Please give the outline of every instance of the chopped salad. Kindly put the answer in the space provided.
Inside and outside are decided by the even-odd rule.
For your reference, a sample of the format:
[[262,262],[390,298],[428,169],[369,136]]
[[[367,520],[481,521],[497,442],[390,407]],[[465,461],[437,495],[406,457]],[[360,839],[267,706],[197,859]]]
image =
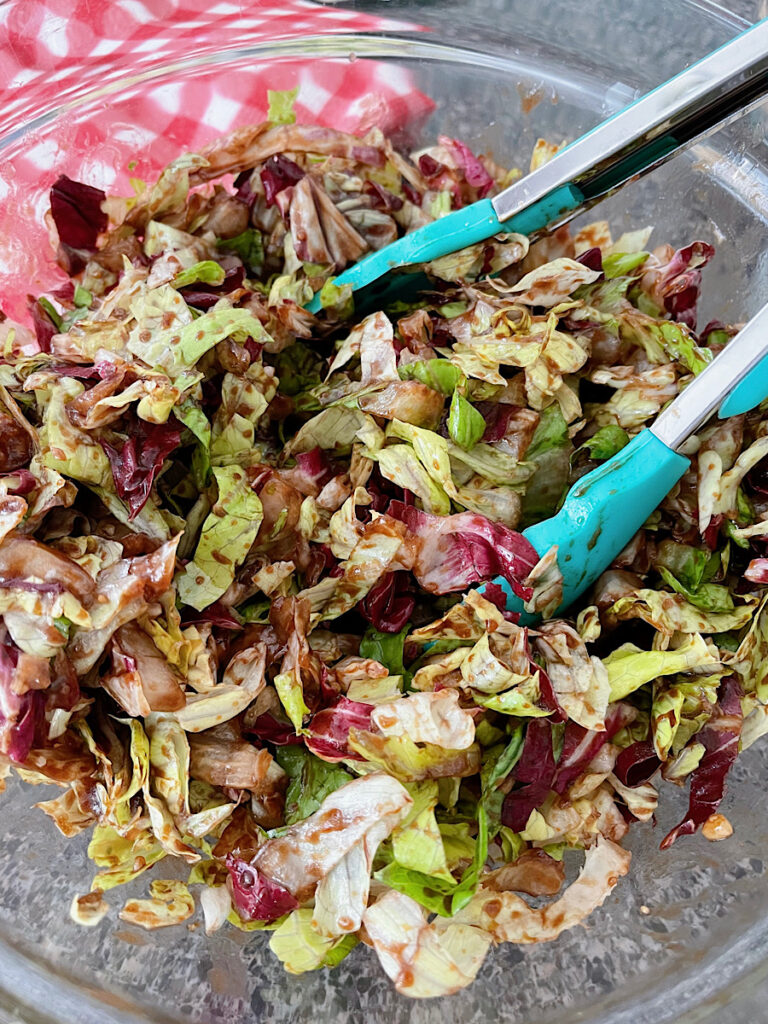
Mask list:
[[[768,730],[768,419],[762,409],[706,427],[687,445],[692,467],[589,593],[563,616],[556,548],[540,558],[519,530],[553,514],[571,483],[622,448],[727,344],[735,328],[715,322],[696,330],[701,271],[715,251],[700,240],[676,250],[641,228],[615,239],[602,220],[536,241],[509,233],[425,265],[428,289],[379,309],[361,311],[335,277],[348,264],[450,211],[501,189],[519,175],[449,137],[405,155],[376,129],[363,138],[293,121],[291,94],[273,94],[269,120],[181,156],[127,199],[61,176],[51,189],[50,228],[66,283],[28,302],[33,326],[0,322],[0,773],[62,790],[38,805],[66,837],[88,831],[95,872],[89,893],[73,897],[71,917],[93,927],[118,904],[121,918],[148,929],[180,924],[200,905],[208,933],[224,927],[270,931],[269,946],[292,974],[337,965],[360,941],[371,947],[399,991],[415,998],[449,994],[471,983],[492,944],[547,941],[587,918],[628,871],[627,830],[654,817],[661,789],[689,785],[689,809],[662,847],[707,826],[713,838],[728,834],[727,820],[715,816],[736,755]],[[500,577],[543,619],[534,630],[506,609]],[[111,891],[148,873],[144,895],[115,901]],[[580,855],[581,874],[565,888],[565,862]],[[542,140],[534,151],[533,168],[557,151]],[[303,307],[319,291],[321,315]]]

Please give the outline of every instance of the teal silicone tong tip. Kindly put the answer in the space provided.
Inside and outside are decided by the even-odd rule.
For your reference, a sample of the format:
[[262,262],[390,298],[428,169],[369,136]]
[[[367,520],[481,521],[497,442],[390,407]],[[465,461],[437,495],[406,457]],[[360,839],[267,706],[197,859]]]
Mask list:
[[[563,577],[563,597],[560,609],[566,608],[595,581],[643,524],[651,510],[657,506],[690,466],[689,460],[675,452],[656,437],[650,429],[646,429],[632,439],[621,451],[579,480],[570,490],[560,511],[554,516],[524,530],[523,534],[541,557],[555,544],[558,548],[558,564]],[[507,610],[521,613],[521,624],[533,624],[539,617],[525,612],[522,601],[512,591],[507,581],[500,577],[493,581],[503,588],[507,597]]]
[[[400,280],[408,281],[406,274],[389,281],[390,272],[398,268],[411,267],[437,259],[502,233],[513,232],[528,235],[544,229],[559,217],[578,208],[585,198],[575,186],[567,185],[559,188],[502,223],[498,218],[491,200],[484,199],[449,214],[400,238],[379,251],[371,253],[336,277],[333,282],[338,286],[350,285],[355,293],[356,308],[384,298],[385,292],[390,298],[392,286]],[[308,311],[316,314],[322,309],[318,292],[306,306]]]
[[725,399],[719,408],[718,415],[722,419],[741,414],[758,406],[765,399],[768,392],[768,355],[758,363],[756,367],[739,382]]

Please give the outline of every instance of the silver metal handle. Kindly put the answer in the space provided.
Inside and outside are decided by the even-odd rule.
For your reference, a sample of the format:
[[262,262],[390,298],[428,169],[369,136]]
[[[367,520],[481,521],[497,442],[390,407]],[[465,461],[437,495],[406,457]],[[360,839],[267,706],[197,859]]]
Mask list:
[[[678,396],[656,419],[649,429],[655,436],[669,447],[675,450],[710,417],[732,391],[768,354],[768,304],[766,304],[726,346],[723,350]],[[768,380],[765,388],[768,394]]]
[[[498,219],[504,221],[563,185],[574,184],[583,194],[588,205],[617,188],[626,181],[660,164],[682,148],[738,117],[762,101],[768,88],[768,21],[767,17],[709,55],[599,125],[563,150],[544,166],[507,188],[492,200]],[[581,211],[577,210],[563,218],[568,219]]]

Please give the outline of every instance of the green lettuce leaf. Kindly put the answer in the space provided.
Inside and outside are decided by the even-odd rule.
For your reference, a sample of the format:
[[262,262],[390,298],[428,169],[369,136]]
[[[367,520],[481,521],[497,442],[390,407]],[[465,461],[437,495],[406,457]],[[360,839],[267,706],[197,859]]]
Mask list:
[[241,343],[250,338],[262,343],[271,340],[258,319],[245,309],[225,306],[219,309],[215,307],[185,325],[155,330],[148,340],[144,340],[146,329],[142,324],[141,317],[137,316],[137,325],[131,332],[127,346],[130,351],[150,367],[160,367],[173,378],[185,370],[191,369],[203,355],[221,341],[229,337]]
[[286,773],[290,780],[286,794],[285,813],[285,825],[291,825],[303,820],[315,812],[329,794],[351,780],[351,776],[340,765],[327,762],[315,756],[303,747],[294,744],[275,747],[275,760]]
[[294,104],[299,92],[299,86],[289,90],[267,90],[268,105],[267,120],[275,124],[293,124],[296,120],[296,115],[294,109]]
[[484,753],[481,770],[482,802],[488,817],[491,834],[495,835],[501,826],[501,809],[506,794],[497,787],[506,778],[518,762],[522,754],[524,742],[525,728],[521,721],[513,725],[507,745],[499,743]]
[[682,688],[674,685],[668,686],[660,682],[655,685],[651,713],[652,735],[655,752],[661,761],[666,761],[679,728],[685,695]]
[[281,703],[289,719],[299,734],[302,730],[304,716],[308,714],[309,710],[304,702],[302,682],[297,672],[292,670],[287,672],[280,673],[274,677],[274,685]]
[[475,842],[473,861],[467,868],[459,881],[454,880],[450,882],[445,878],[427,874],[421,871],[404,867],[394,861],[375,873],[374,877],[397,891],[409,896],[426,909],[443,917],[451,917],[465,906],[475,893],[480,875],[484,867],[488,851],[488,821],[484,806],[478,805],[478,836]]
[[672,589],[686,598],[690,604],[703,610],[717,614],[733,613],[735,605],[727,587],[715,584],[700,584],[696,590],[691,590],[678,580],[674,576],[670,571],[663,567],[659,567],[659,572],[662,578]]
[[288,973],[299,974],[318,969],[324,966],[335,966],[357,944],[356,936],[347,936],[340,938],[322,936],[312,928],[312,920],[315,912],[310,908],[299,908],[291,913],[273,933],[269,943],[270,949],[281,962]]
[[696,668],[706,667],[714,670],[718,668],[719,662],[700,635],[693,633],[677,650],[657,651],[644,651],[631,644],[624,644],[602,660],[610,681],[610,702],[621,700],[637,689],[660,676],[672,675]]
[[359,652],[361,657],[371,659],[384,665],[388,670],[390,675],[408,677],[408,673],[404,666],[403,654],[405,640],[411,627],[408,623],[399,633],[387,633],[379,631],[369,626],[360,644]]
[[390,775],[403,782],[416,782],[431,778],[446,777],[467,777],[477,771],[480,765],[480,748],[476,743],[463,750],[451,750],[431,744],[417,744],[405,736],[387,736],[352,728],[349,733],[349,747],[366,760],[380,767]]
[[614,252],[608,254],[603,257],[603,270],[606,280],[628,275],[644,263],[650,254],[644,251],[630,253]]
[[225,252],[234,252],[241,260],[247,271],[253,275],[259,275],[263,267],[264,259],[264,250],[261,232],[257,228],[249,227],[240,234],[231,238],[219,239],[216,244],[219,250]]
[[227,467],[215,467],[212,471],[218,487],[218,498],[204,524],[193,560],[177,578],[177,587],[181,601],[201,611],[222,596],[234,580],[235,570],[245,559],[255,539],[262,520],[262,505],[258,497],[250,488],[244,471],[237,466]]
[[81,430],[72,424],[67,413],[67,404],[85,391],[82,383],[70,377],[62,377],[52,388],[43,412],[43,424],[40,433],[40,441],[43,464],[50,469],[81,482],[114,490],[114,484],[108,458],[101,446],[88,432]]
[[314,386],[321,384],[322,378],[322,364],[316,353],[306,345],[298,341],[276,354],[274,358],[274,364],[276,373],[279,378],[281,392],[292,397]]
[[395,861],[403,867],[446,880],[453,885],[455,881],[449,870],[443,840],[435,815],[435,810],[438,800],[438,786],[435,780],[428,780],[420,783],[410,784],[406,787],[414,802],[407,817],[392,834],[392,850]]
[[417,361],[398,366],[399,375],[403,380],[414,379],[446,395],[452,395],[462,376],[461,370],[447,359],[435,359]]
[[448,515],[451,510],[451,501],[443,488],[429,474],[417,457],[413,449],[408,444],[394,444],[381,449],[375,455],[380,471],[385,478],[402,487],[411,491],[419,498],[425,511],[439,515]]
[[712,634],[741,629],[751,621],[754,610],[754,600],[745,599],[745,603],[728,612],[706,612],[690,603],[682,594],[673,594],[647,589],[640,589],[622,598],[611,607],[610,613],[621,619],[639,618],[654,626],[659,631],[669,635],[675,632]]
[[698,375],[712,360],[713,356],[709,349],[699,347],[690,333],[682,325],[668,321],[663,321],[658,324],[658,331],[665,351],[693,373]]
[[354,301],[352,285],[337,285],[332,278],[324,282],[319,294],[321,308],[333,313],[339,319],[350,319],[354,313]]
[[677,581],[690,591],[696,591],[713,570],[715,571],[720,561],[719,555],[699,548],[665,539],[657,547],[655,565],[666,570],[675,577]]
[[198,282],[217,286],[223,284],[225,277],[225,270],[216,261],[206,260],[197,263],[177,274],[171,283],[172,287],[179,289]]
[[457,391],[454,391],[450,407],[448,422],[448,428],[451,439],[464,450],[469,451],[482,438],[486,425],[481,413]]
[[254,440],[256,427],[275,393],[273,378],[266,377],[261,363],[255,362],[241,375],[226,372],[221,383],[221,400],[213,421],[210,457],[213,465],[228,465],[233,463],[242,466],[261,461],[261,453]]
[[624,447],[629,441],[629,436],[625,430],[617,425],[609,424],[601,428],[578,449],[576,454],[582,451],[587,451],[592,459],[603,461],[609,459]]

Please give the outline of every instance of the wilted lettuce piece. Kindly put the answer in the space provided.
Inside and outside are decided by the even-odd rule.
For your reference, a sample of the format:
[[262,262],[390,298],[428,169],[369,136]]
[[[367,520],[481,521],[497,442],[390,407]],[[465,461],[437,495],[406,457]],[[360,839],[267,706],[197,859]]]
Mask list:
[[[622,876],[628,872],[631,855],[612,841],[599,837],[596,844],[586,851],[584,865],[578,878],[568,888],[561,898],[543,907],[534,909],[513,892],[500,893],[482,888],[466,907],[456,915],[454,921],[473,925],[488,932],[496,942],[528,943],[553,940],[563,931],[575,926],[601,905]],[[438,927],[443,928],[443,923],[438,921]]]
[[403,677],[397,675],[383,677],[378,679],[362,678],[352,680],[347,691],[347,698],[355,702],[375,705],[391,703],[399,699],[402,693]]
[[408,638],[414,642],[421,643],[437,640],[456,640],[468,645],[481,639],[485,633],[495,630],[506,620],[499,608],[476,591],[472,590],[465,594],[461,601],[451,606],[444,615],[430,624],[414,630]]
[[441,878],[452,884],[455,880],[449,871],[442,836],[435,817],[435,809],[438,799],[438,785],[434,780],[411,784],[406,787],[414,802],[408,816],[392,835],[392,851],[394,859],[404,868]]
[[420,905],[402,893],[391,891],[384,894],[364,915],[364,923],[383,968],[400,992],[413,998],[426,998],[451,994],[469,985],[474,979],[492,942],[490,936],[473,926],[449,924],[442,932],[429,923]]
[[312,418],[299,429],[285,450],[287,454],[306,452],[318,447],[324,450],[348,450],[357,438],[359,433],[370,422],[376,424],[373,420],[357,409],[336,406],[322,411]]
[[563,576],[558,561],[558,547],[556,543],[542,556],[523,582],[524,586],[531,589],[532,593],[524,605],[526,611],[530,613],[538,613],[546,619],[551,617],[563,602]]
[[321,383],[321,373],[323,366],[317,354],[308,346],[298,341],[283,349],[274,356],[274,365],[276,374],[279,379],[281,393],[291,396],[295,396],[308,389]]
[[668,781],[679,781],[684,779],[697,768],[706,752],[706,747],[701,743],[695,742],[687,746],[672,760],[663,767],[663,778]]
[[660,676],[676,674],[698,668],[707,667],[714,671],[718,669],[720,663],[701,636],[694,632],[677,650],[655,651],[644,651],[631,644],[624,644],[602,660],[610,681],[610,702],[621,700],[645,684]]
[[50,469],[82,482],[112,489],[113,482],[108,458],[101,446],[89,433],[74,426],[67,414],[67,403],[83,393],[84,387],[82,383],[69,377],[62,377],[51,389],[43,410],[43,424],[40,434],[40,440],[43,464]]
[[129,508],[117,495],[112,488],[90,485],[91,489],[116,519],[136,533],[143,533],[154,541],[167,542],[171,536],[171,530],[184,530],[184,522],[180,517],[160,509],[151,496],[139,512],[132,516]]
[[513,688],[500,693],[488,695],[473,691],[473,698],[478,705],[501,713],[521,717],[531,717],[536,718],[549,716],[552,712],[551,708],[544,705],[539,685],[539,675],[537,672],[533,677]]
[[558,405],[554,404],[543,411],[540,415],[540,419],[525,455],[527,460],[535,460],[549,450],[569,446],[568,426]]
[[522,502],[523,525],[530,525],[554,514],[568,486],[572,448],[567,425],[559,406],[556,402],[541,413],[541,418],[525,455],[526,463],[534,469],[532,478],[527,484]]
[[261,452],[254,444],[255,429],[276,391],[274,379],[266,376],[260,363],[254,363],[241,375],[226,373],[221,383],[221,402],[213,420],[210,448],[210,458],[214,465],[230,465],[234,463],[243,466],[255,461],[260,461]]
[[656,754],[661,761],[666,761],[673,744],[680,722],[685,695],[683,687],[673,685],[667,686],[660,681],[654,688],[651,716],[653,743]]
[[387,737],[364,730],[352,728],[349,733],[349,747],[365,759],[404,782],[414,782],[426,779],[452,776],[467,777],[475,773],[480,766],[480,749],[477,743],[460,750],[447,749],[431,744],[418,745],[406,736]]
[[73,897],[69,913],[70,917],[75,923],[85,927],[93,927],[99,924],[109,911],[109,906],[103,898],[102,890],[97,889],[87,894]]
[[267,120],[275,124],[289,125],[295,123],[296,119],[294,104],[299,92],[299,86],[289,90],[267,90],[268,105]]
[[381,449],[375,456],[380,471],[385,478],[405,489],[412,491],[420,500],[424,509],[429,512],[440,515],[448,515],[451,509],[451,501],[443,488],[432,478],[409,445],[403,444],[395,444]]
[[383,517],[366,524],[358,543],[347,560],[340,565],[343,571],[340,577],[323,580],[313,588],[301,592],[300,596],[308,598],[312,602],[313,612],[317,621],[333,619],[352,609],[371,590],[391,564],[403,542],[405,531],[402,523]]
[[[149,340],[143,340],[147,329],[142,327],[141,316],[137,317],[137,326],[131,333],[127,346],[130,351],[150,367],[160,367],[173,377],[192,366],[210,349],[219,342],[228,337],[241,343],[250,338],[260,342],[270,340],[259,320],[245,309],[226,307],[211,309],[191,322],[180,326],[156,330]],[[174,292],[182,304],[184,299]]]
[[372,713],[371,720],[383,735],[393,737],[403,736],[417,743],[426,743],[452,750],[466,749],[471,746],[475,737],[475,726],[473,716],[467,711],[459,707],[459,694],[457,690],[447,688],[436,692],[411,694],[391,703],[376,707]]
[[[526,651],[526,638],[522,630],[515,635],[513,645],[506,637],[499,638],[490,633],[484,633],[462,661],[460,667],[461,675],[464,685],[471,687],[477,692],[486,694],[497,693],[525,682],[531,678],[531,671]],[[459,624],[458,611],[454,617]]]
[[[88,628],[91,624],[91,617],[76,598],[66,590],[61,592],[36,593],[34,589],[30,590],[23,589],[24,581],[19,579],[19,586],[0,590],[0,614],[4,616],[5,625],[14,643],[28,655],[44,658],[53,657],[59,649],[67,644],[69,627]],[[66,623],[65,629],[58,628]]]
[[508,290],[514,295],[513,301],[529,305],[552,307],[565,300],[580,286],[594,282],[600,274],[579,262],[563,257],[544,264],[529,272]]
[[337,285],[333,279],[326,280],[320,290],[320,303],[322,308],[331,312],[339,319],[348,319],[354,314],[354,307],[353,290],[351,285]]
[[319,883],[315,892],[315,903],[312,925],[313,929],[325,936],[334,937],[348,935],[359,930],[369,897],[371,869],[376,850],[374,843],[365,842],[352,847]]
[[754,611],[754,601],[745,597],[745,603],[728,612],[707,612],[692,605],[680,594],[672,594],[641,588],[622,598],[611,607],[610,613],[620,619],[638,618],[647,622],[663,633],[670,635],[675,632],[712,634],[741,629],[751,621]]
[[129,923],[137,925],[147,930],[152,930],[182,923],[191,917],[195,908],[194,900],[183,882],[174,880],[153,880],[150,886],[150,899],[128,899],[120,913],[120,918]]
[[93,880],[92,889],[105,891],[119,885],[126,884],[166,856],[166,852],[148,828],[126,838],[122,836],[111,826],[97,825],[94,829],[88,848],[88,856],[98,866],[105,869],[96,874]]
[[67,789],[64,793],[53,799],[35,804],[35,806],[51,817],[55,825],[64,836],[70,838],[93,826],[98,819],[91,809],[80,807],[77,794],[74,789]]
[[[619,314],[620,333],[622,337],[643,347],[650,361],[661,365],[674,359],[696,375],[712,361],[712,354],[709,349],[698,346],[693,335],[686,325],[663,319],[659,319],[656,311],[650,315],[638,310],[630,309]],[[610,283],[618,284],[618,280]]]
[[184,602],[200,611],[221,597],[233,581],[236,568],[246,557],[255,539],[262,520],[262,504],[257,495],[251,490],[244,471],[237,466],[217,467],[212,470],[218,489],[218,498],[210,514],[205,521],[193,560],[177,578],[178,594]]
[[[504,235],[505,241],[482,242],[471,245],[423,264],[425,272],[448,282],[460,282],[476,278],[482,271],[495,273],[523,259],[528,251],[528,239],[522,235],[511,233]],[[448,211],[448,204],[443,197],[446,193],[437,195],[438,206],[434,211],[438,216]]]
[[709,551],[665,539],[658,544],[655,559],[655,563],[658,567],[666,569],[685,587],[691,591],[696,591],[705,579],[713,556]]
[[588,730],[602,731],[606,728],[605,720],[609,701],[610,679],[605,667],[599,658],[589,655],[585,644],[575,629],[564,622],[543,623],[536,645],[545,660],[545,668],[559,703],[570,719]]
[[186,732],[198,733],[228,721],[245,710],[265,686],[266,647],[261,643],[240,652],[231,659],[223,676],[222,681],[203,693],[187,693],[185,706],[174,712],[175,719]]
[[142,188],[136,201],[130,208],[125,221],[136,227],[142,227],[151,219],[179,211],[183,208],[188,196],[190,187],[190,173],[208,165],[206,158],[198,153],[184,153],[166,166],[155,184],[149,189],[141,182]]
[[354,935],[341,938],[323,936],[313,929],[312,920],[314,911],[310,908],[300,908],[293,911],[274,932],[269,943],[270,949],[281,962],[288,973],[299,974],[318,969],[324,966],[335,966],[358,943]]
[[[383,773],[372,773],[351,781],[328,795],[315,813],[308,818],[289,827],[263,845],[253,859],[253,865],[294,894],[306,892],[308,887],[329,873],[354,846],[364,843],[372,852],[406,816],[412,803],[411,797],[399,782]],[[328,829],[328,822],[334,822],[334,828]]]
[[667,353],[695,374],[700,373],[712,360],[713,356],[709,349],[699,347],[684,324],[680,324],[662,320],[657,326],[663,347]]

